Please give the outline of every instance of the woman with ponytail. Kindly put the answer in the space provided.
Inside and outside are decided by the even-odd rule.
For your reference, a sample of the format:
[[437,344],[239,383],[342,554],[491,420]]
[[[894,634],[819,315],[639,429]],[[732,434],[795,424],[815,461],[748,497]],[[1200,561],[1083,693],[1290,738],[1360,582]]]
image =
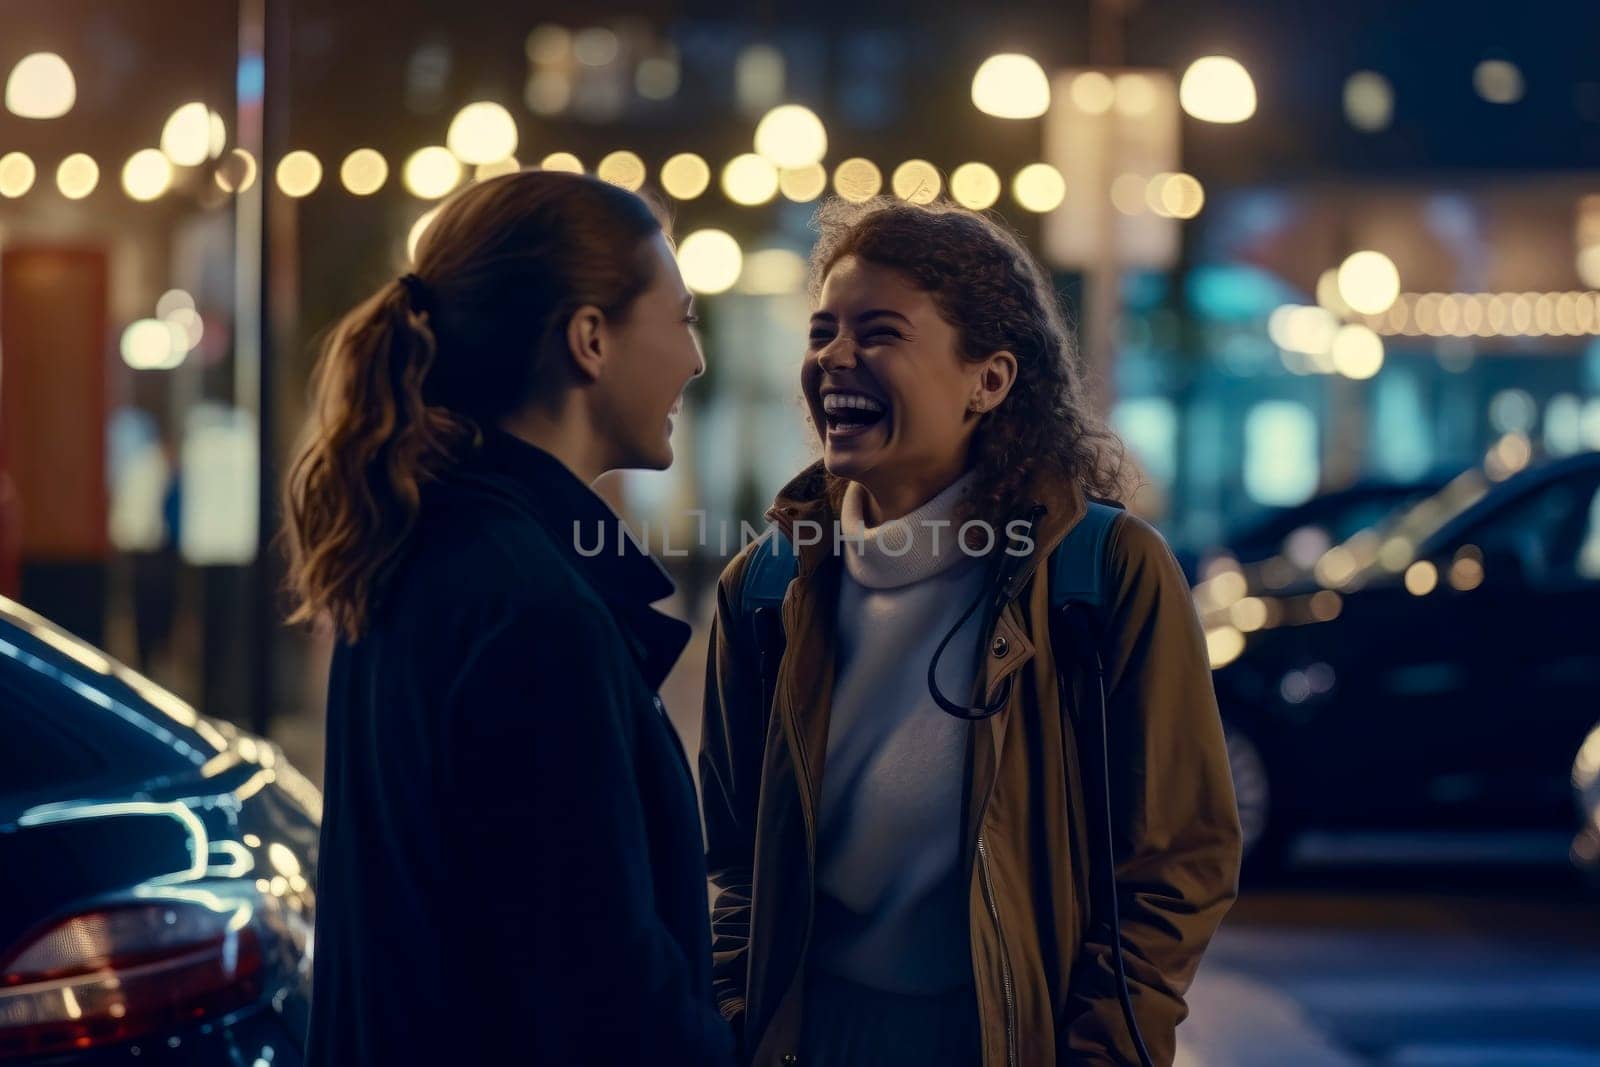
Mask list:
[[[688,765],[654,693],[686,642],[689,626],[650,607],[673,590],[665,571],[631,541],[590,484],[606,470],[669,466],[671,421],[686,383],[703,371],[690,300],[659,218],[639,196],[592,179],[559,173],[519,173],[472,185],[444,206],[420,243],[414,269],[356,307],[334,331],[315,374],[311,423],[287,481],[286,510],[294,620],[331,625],[338,639],[330,673],[325,804],[319,863],[309,1063],[323,1067],[452,1062],[467,1064],[638,1064],[649,1058],[716,1066],[731,1057],[730,1033],[712,1005],[701,832]],[[596,525],[607,531],[607,551],[592,552]]]

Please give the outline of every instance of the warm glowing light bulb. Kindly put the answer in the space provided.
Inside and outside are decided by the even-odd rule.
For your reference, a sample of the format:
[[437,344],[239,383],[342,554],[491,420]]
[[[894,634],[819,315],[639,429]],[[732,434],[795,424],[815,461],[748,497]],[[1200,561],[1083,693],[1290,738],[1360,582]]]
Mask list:
[[584,173],[584,168],[577,156],[567,152],[556,152],[548,155],[541,161],[540,166],[541,170],[579,174]]
[[209,158],[212,135],[211,113],[203,102],[190,102],[179,107],[165,120],[160,139],[160,148],[173,164],[181,166],[196,166]]
[[20,118],[47,120],[61,117],[71,110],[75,102],[76,92],[75,80],[70,67],[61,56],[53,53],[34,53],[23,57],[10,72],[5,89],[5,107]]
[[709,186],[711,173],[709,166],[703,158],[693,153],[680,153],[668,159],[661,169],[660,178],[662,188],[671,196],[679,200],[692,200],[702,195]]
[[1367,250],[1356,252],[1345,259],[1338,270],[1337,281],[1339,294],[1350,308],[1359,313],[1371,315],[1384,313],[1395,301],[1400,294],[1400,279],[1393,261],[1381,252]]
[[621,150],[613,152],[602,158],[596,169],[596,176],[607,182],[632,191],[639,189],[644,183],[647,173],[645,165],[640,157],[631,151]]
[[152,201],[163,195],[170,186],[173,175],[171,161],[158,149],[150,148],[135,152],[125,164],[122,173],[122,184],[127,195],[134,200],[144,202]]
[[368,196],[378,191],[386,182],[388,175],[388,164],[380,152],[369,148],[359,148],[347,155],[341,164],[340,171],[341,182],[350,193],[359,196]]
[[465,106],[455,115],[447,131],[446,147],[459,161],[470,165],[493,163],[515,154],[518,144],[518,134],[515,121],[507,109],[500,104],[489,101],[479,101]]
[[1334,368],[1338,373],[1355,380],[1368,379],[1377,374],[1384,362],[1384,350],[1382,339],[1369,327],[1359,324],[1348,324],[1339,328],[1333,339],[1331,353]]
[[752,153],[737,156],[725,166],[722,175],[722,189],[729,199],[738,204],[752,206],[768,202],[777,194],[779,186],[779,174],[771,162],[762,156]]
[[1024,54],[1008,53],[991,56],[977,69],[972,82],[971,95],[974,104],[980,111],[995,117],[1014,119],[1032,119],[1044,114],[1050,106],[1050,86],[1044,71],[1037,61]]
[[1512,104],[1521,99],[1524,93],[1524,83],[1521,71],[1515,64],[1505,60],[1491,59],[1479,63],[1474,70],[1473,81],[1475,89],[1484,100],[1497,104]]
[[969,162],[957,167],[950,177],[951,196],[961,205],[972,210],[984,210],[992,206],[998,199],[1002,190],[1001,180],[992,167],[980,162]]
[[0,196],[15,198],[23,196],[32,188],[37,175],[36,167],[31,157],[21,152],[11,152],[0,157]]
[[218,187],[227,193],[241,193],[252,187],[257,177],[258,167],[252,154],[241,148],[235,148],[219,164],[213,178]]
[[938,170],[929,162],[922,160],[909,160],[897,167],[891,178],[891,186],[896,196],[911,203],[926,204],[936,199],[942,188],[942,179]]
[[281,192],[292,198],[300,198],[309,195],[319,186],[323,176],[323,168],[317,157],[307,150],[295,150],[284,156],[276,170],[276,179]]
[[140,319],[132,323],[122,333],[119,348],[125,362],[131,369],[146,370],[169,369],[181,361],[186,348],[179,352],[173,328],[163,321],[154,319]]
[[1349,76],[1345,83],[1343,93],[1344,108],[1347,119],[1353,127],[1366,132],[1377,132],[1387,127],[1391,122],[1393,111],[1393,89],[1387,78],[1373,71],[1359,71]]
[[827,187],[828,177],[826,168],[821,163],[814,163],[803,167],[781,170],[779,176],[780,191],[786,199],[801,203],[809,202],[821,196]]
[[1195,60],[1186,71],[1180,83],[1179,98],[1183,110],[1194,118],[1215,123],[1237,123],[1249,119],[1256,110],[1257,96],[1254,84],[1247,70],[1238,61],[1226,56],[1208,56]]
[[704,229],[688,234],[678,246],[677,259],[686,285],[694,292],[709,295],[723,292],[732,287],[739,278],[742,268],[742,253],[736,240],[726,232],[715,229]]
[[790,104],[773,108],[761,119],[755,130],[754,151],[778,168],[796,168],[819,162],[827,152],[827,133],[819,117],[809,109],[799,105]]
[[877,166],[865,158],[851,158],[840,163],[834,172],[834,190],[845,200],[857,203],[864,202],[879,194],[882,187],[882,176]]
[[1040,213],[1052,211],[1061,204],[1065,196],[1065,182],[1059,171],[1051,165],[1044,163],[1037,163],[1024,167],[1016,176],[1013,183],[1013,195],[1020,206],[1029,211]]
[[1420,560],[1411,564],[1406,570],[1404,576],[1404,583],[1408,591],[1416,596],[1425,596],[1436,588],[1438,580],[1437,568],[1431,561]]
[[409,157],[404,165],[402,178],[405,186],[413,195],[423,199],[437,199],[446,195],[457,186],[462,177],[462,168],[457,156],[448,149],[440,146],[429,146],[418,150]]
[[86,197],[96,188],[99,178],[99,166],[92,157],[84,153],[75,153],[66,157],[58,166],[56,176],[57,184],[63,196],[69,199],[76,200]]
[[1198,215],[1204,203],[1204,190],[1197,178],[1185,173],[1167,174],[1156,192],[1162,213],[1169,217],[1180,219],[1192,219]]

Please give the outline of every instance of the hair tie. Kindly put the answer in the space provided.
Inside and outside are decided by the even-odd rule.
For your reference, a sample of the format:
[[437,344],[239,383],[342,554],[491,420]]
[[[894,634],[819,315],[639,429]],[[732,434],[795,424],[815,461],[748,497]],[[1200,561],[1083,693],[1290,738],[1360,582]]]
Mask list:
[[428,286],[420,277],[413,273],[408,272],[400,276],[399,281],[407,294],[407,298],[413,310],[419,313],[424,313],[430,310],[431,304]]

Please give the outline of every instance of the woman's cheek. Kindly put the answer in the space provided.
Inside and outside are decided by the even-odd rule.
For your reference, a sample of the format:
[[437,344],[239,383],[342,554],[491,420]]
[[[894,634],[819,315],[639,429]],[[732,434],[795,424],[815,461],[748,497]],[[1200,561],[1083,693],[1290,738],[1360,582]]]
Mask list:
[[815,350],[808,350],[802,361],[800,372],[800,378],[802,386],[809,395],[814,392],[821,373],[819,360]]

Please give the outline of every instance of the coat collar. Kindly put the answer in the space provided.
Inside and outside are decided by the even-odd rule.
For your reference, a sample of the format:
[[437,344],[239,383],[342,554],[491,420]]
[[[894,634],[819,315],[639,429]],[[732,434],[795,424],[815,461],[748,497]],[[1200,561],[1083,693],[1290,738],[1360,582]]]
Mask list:
[[543,525],[567,561],[605,601],[621,627],[650,689],[657,689],[689,640],[691,628],[686,622],[663,614],[650,605],[675,593],[675,584],[660,563],[626,533],[623,522],[607,503],[555,456],[504,431],[488,428],[478,449],[464,462],[452,479],[462,488],[492,494],[511,503]]

